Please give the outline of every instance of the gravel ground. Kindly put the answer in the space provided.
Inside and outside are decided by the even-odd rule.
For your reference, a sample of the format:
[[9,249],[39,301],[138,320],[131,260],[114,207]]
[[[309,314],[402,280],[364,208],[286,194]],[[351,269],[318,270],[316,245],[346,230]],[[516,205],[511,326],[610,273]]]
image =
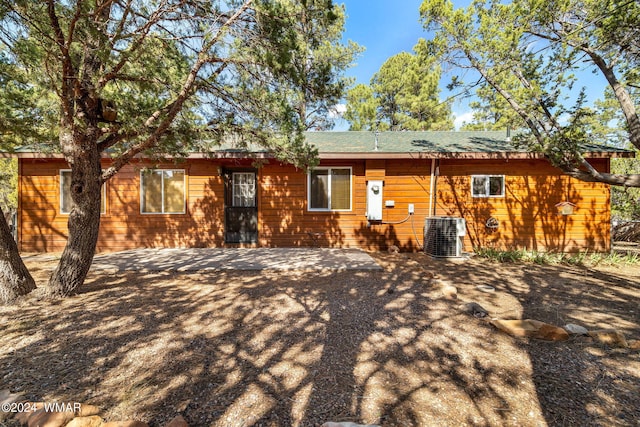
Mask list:
[[[577,323],[590,329],[617,328],[630,339],[640,339],[640,267],[625,265],[585,268],[523,264],[496,264],[476,258],[464,261],[434,260],[421,254],[374,254],[383,271],[280,271],[246,272],[242,271],[92,274],[78,295],[59,301],[40,301],[35,295],[15,306],[0,308],[0,390],[9,389],[35,400],[74,401],[98,405],[109,420],[137,419],[158,427],[179,413],[193,426],[317,426],[326,421],[348,421],[395,426],[521,426],[572,425],[640,426],[640,353],[636,350],[609,348],[583,337],[559,343],[514,338],[497,331],[490,324],[460,311],[461,303],[477,302],[489,311],[491,317],[536,319],[558,325]],[[29,265],[40,283],[44,284],[54,262]],[[442,289],[450,284],[458,289],[458,299],[445,299]],[[495,292],[480,292],[477,285],[493,285]]]

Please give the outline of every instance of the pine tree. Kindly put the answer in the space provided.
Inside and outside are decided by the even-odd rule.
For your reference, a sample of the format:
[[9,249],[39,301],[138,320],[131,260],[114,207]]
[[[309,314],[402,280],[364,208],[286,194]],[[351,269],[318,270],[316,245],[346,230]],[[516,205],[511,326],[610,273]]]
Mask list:
[[[640,4],[636,1],[569,0],[564,2],[545,2],[530,0],[518,0],[504,4],[493,0],[476,1],[466,8],[455,8],[448,0],[423,0],[420,12],[426,29],[435,31],[435,37],[428,42],[428,49],[448,63],[462,70],[474,69],[482,78],[485,92],[489,87],[498,97],[492,101],[488,93],[480,94],[496,114],[504,110],[500,104],[507,104],[512,111],[507,122],[512,124],[514,116],[526,131],[517,140],[531,151],[540,152],[565,173],[580,180],[630,187],[640,187],[640,173],[616,174],[596,170],[582,154],[583,146],[590,143],[603,143],[591,129],[593,111],[586,106],[584,90],[576,89],[576,70],[586,64],[606,79],[617,101],[618,107],[625,120],[626,135],[633,147],[640,148],[640,119],[631,90],[640,83],[640,51],[637,44],[640,25]],[[565,105],[569,93],[579,94],[571,105]]]
[[[9,64],[20,71],[28,85],[55,100],[56,142],[52,149],[60,152],[71,167],[71,196],[74,206],[69,216],[67,244],[49,282],[49,294],[56,296],[69,295],[82,285],[94,256],[98,236],[102,185],[141,152],[153,157],[183,155],[191,150],[208,148],[200,141],[216,144],[233,135],[238,143],[260,144],[281,159],[302,167],[316,162],[316,149],[305,144],[302,132],[310,127],[326,126],[318,120],[342,95],[347,82],[341,75],[359,49],[356,44],[340,45],[345,10],[328,0],[311,0],[296,2],[286,0],[202,1],[197,0],[116,2],[105,0],[90,2],[69,2],[50,0],[39,2],[21,0],[14,2],[2,2],[1,13],[5,37],[0,38],[4,52],[10,52]],[[25,123],[44,124],[36,109],[28,109],[8,128],[23,140]],[[109,166],[103,170],[100,163],[103,156],[111,157]]]
[[441,71],[434,58],[427,53],[424,47],[424,42],[420,41],[414,49],[415,53],[402,52],[387,59],[378,72],[372,77],[370,86],[358,85],[349,91],[347,97],[347,112],[344,117],[351,123],[351,130],[389,130],[393,131],[410,130],[418,131],[429,130],[449,130],[453,128],[450,104],[439,99],[440,90],[439,86]]

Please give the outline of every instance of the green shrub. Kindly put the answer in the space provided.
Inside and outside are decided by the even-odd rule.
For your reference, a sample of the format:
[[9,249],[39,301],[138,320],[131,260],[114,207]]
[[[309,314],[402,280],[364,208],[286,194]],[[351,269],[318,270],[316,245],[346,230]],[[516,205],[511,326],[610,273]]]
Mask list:
[[561,253],[534,251],[529,251],[525,249],[501,249],[482,247],[474,248],[474,251],[477,256],[501,263],[529,262],[541,265],[548,265],[561,264],[577,266],[592,266],[600,264],[607,265],[632,264],[636,264],[640,263],[640,255],[633,253],[629,253],[623,254],[614,252],[609,254],[603,253],[591,253],[587,252],[567,253]]

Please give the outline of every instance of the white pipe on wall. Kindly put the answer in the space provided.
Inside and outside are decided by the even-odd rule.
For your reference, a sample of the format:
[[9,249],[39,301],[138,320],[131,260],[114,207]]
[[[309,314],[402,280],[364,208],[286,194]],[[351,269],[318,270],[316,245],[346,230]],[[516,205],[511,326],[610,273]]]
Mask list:
[[428,217],[429,216],[433,216],[434,201],[435,195],[434,196],[435,178],[435,166],[436,160],[432,158],[431,164],[430,185],[429,207]]

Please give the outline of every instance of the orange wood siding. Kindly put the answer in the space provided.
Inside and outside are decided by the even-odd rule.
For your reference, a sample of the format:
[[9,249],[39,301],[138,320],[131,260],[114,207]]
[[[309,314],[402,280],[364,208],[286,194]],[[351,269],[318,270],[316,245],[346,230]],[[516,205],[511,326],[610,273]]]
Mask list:
[[[187,205],[185,214],[141,214],[140,209],[140,172],[147,164],[135,163],[125,167],[106,183],[106,213],[101,216],[98,251],[115,251],[143,247],[204,247],[221,245],[223,241],[224,207],[222,178],[218,173],[216,164],[205,160],[195,160],[187,163],[162,165],[157,167],[165,169],[184,169],[186,173],[186,197]],[[59,170],[69,168],[63,160],[37,160],[21,159],[19,222],[19,238],[21,251],[61,251],[66,243],[68,215],[60,213]]]
[[[463,216],[467,219],[467,250],[476,245],[561,250],[609,250],[609,190],[607,186],[580,182],[561,175],[544,161],[526,160],[440,160],[435,200],[436,215]],[[314,242],[308,233],[319,233],[318,246],[343,247],[359,247],[369,250],[385,250],[392,244],[404,250],[418,250],[422,242],[424,221],[429,214],[431,159],[323,161],[321,167],[352,167],[352,191],[351,210],[347,212],[317,212],[308,210],[307,174],[295,167],[271,161],[258,170],[258,245],[280,247],[312,246]],[[113,251],[144,247],[224,247],[224,182],[218,168],[249,167],[249,161],[193,159],[182,163],[163,165],[159,168],[185,169],[187,206],[185,214],[141,214],[140,209],[140,170],[149,164],[142,162],[126,166],[106,184],[106,214],[101,216],[98,251]],[[60,251],[66,242],[68,216],[60,213],[59,171],[68,167],[63,160],[20,159],[19,239],[21,251]],[[471,198],[470,183],[471,174],[505,174],[506,194],[503,198]],[[383,207],[383,222],[369,224],[366,218],[366,182],[370,179],[384,180],[383,201],[394,201],[394,207]],[[555,203],[569,201],[577,205],[576,214],[568,216],[557,215]],[[496,217],[502,225],[492,233],[483,226],[488,217]],[[601,170],[608,168],[608,160],[595,160],[594,164]],[[415,214],[408,217],[408,204],[414,204]]]
[[[563,175],[543,160],[496,160],[492,161],[444,160],[440,164],[440,175],[437,179],[437,216],[463,216],[467,222],[467,235],[464,240],[468,250],[475,246],[509,249],[516,248],[545,251],[570,251],[583,250],[608,251],[610,247],[610,188],[603,184],[582,182]],[[505,175],[505,196],[496,198],[475,198],[471,196],[471,175]],[[577,205],[574,215],[559,215],[555,204],[567,201]],[[603,171],[608,170],[608,159],[591,160],[595,167]],[[485,227],[486,220],[492,217],[500,221],[500,226],[495,231]]]
[[20,164],[18,218],[18,240],[23,251],[53,251],[60,250],[66,242],[67,217],[59,215],[59,171],[68,167],[65,162],[21,159]]
[[[260,173],[261,191],[259,199],[259,227],[260,244],[264,246],[308,246],[314,243],[308,233],[321,233],[318,243],[322,246],[341,247],[359,247],[369,250],[384,250],[393,244],[405,250],[415,250],[419,246],[414,236],[414,228],[421,241],[423,222],[428,210],[429,197],[430,161],[420,160],[411,162],[395,160],[374,161],[348,161],[323,162],[320,166],[333,167],[348,166],[352,168],[352,208],[350,212],[325,212],[307,211],[307,176],[301,171],[287,165],[271,164],[263,167]],[[400,224],[368,223],[366,216],[366,179],[384,179],[383,200],[394,200],[395,207],[383,209],[383,222],[397,222],[408,218],[408,203],[414,203],[416,213],[413,226],[410,220]]]

